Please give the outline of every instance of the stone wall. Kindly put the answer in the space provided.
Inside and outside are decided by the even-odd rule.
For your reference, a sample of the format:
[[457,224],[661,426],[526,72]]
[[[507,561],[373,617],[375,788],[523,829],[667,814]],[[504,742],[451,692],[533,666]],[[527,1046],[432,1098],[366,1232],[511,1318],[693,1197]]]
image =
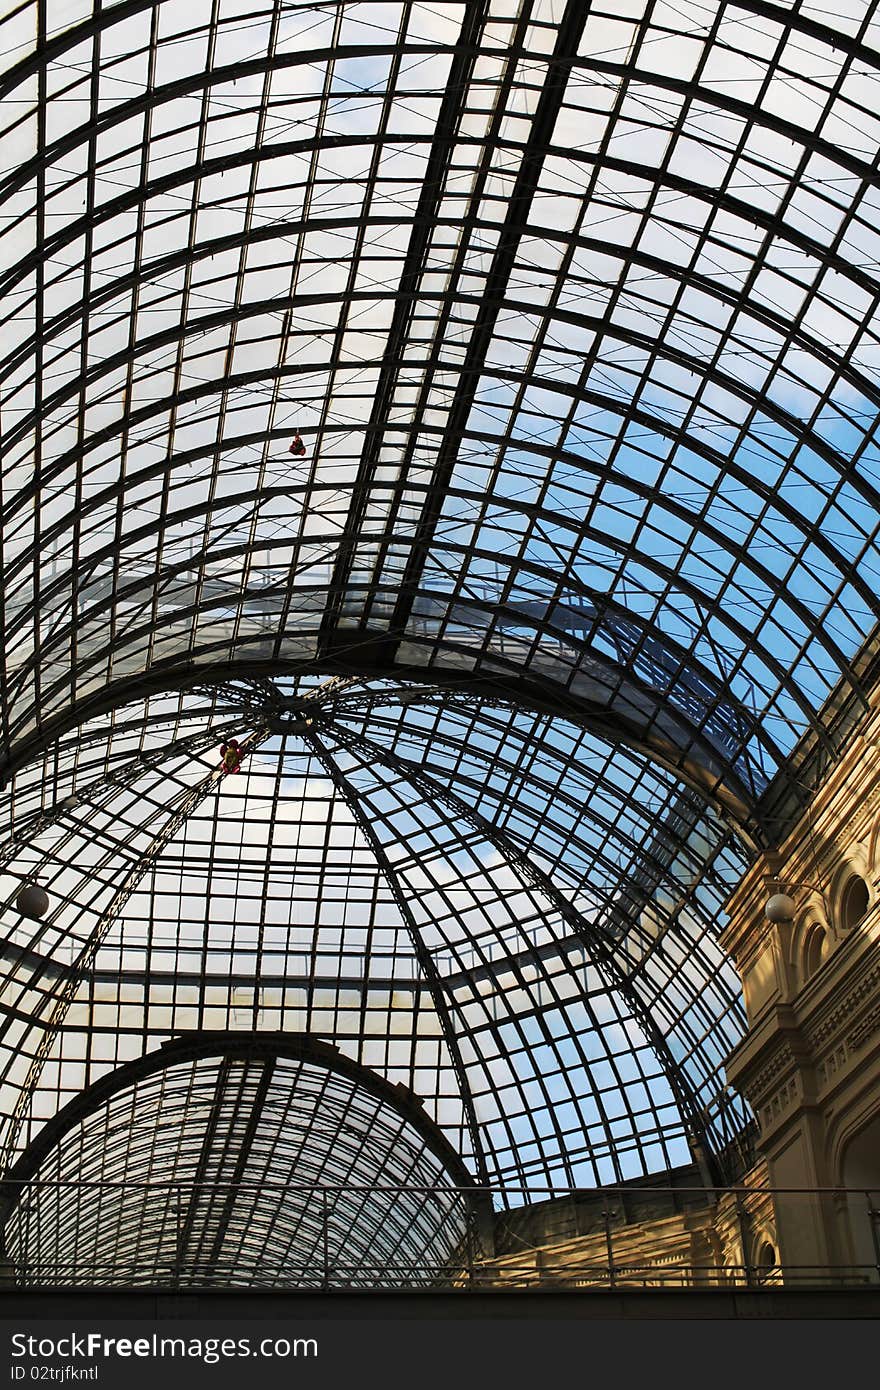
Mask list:
[[[850,1267],[870,1280],[877,1278],[876,1222],[868,1213],[880,1205],[880,709],[875,695],[872,713],[851,737],[839,761],[817,789],[799,823],[777,850],[760,858],[731,897],[723,943],[736,962],[743,984],[750,1031],[728,1061],[728,1077],[748,1097],[759,1123],[758,1148],[765,1157],[771,1186],[778,1190],[776,1214],[782,1260],[793,1277],[810,1278],[811,1269]],[[791,899],[790,911],[779,921],[768,921],[765,910],[769,897],[781,892]],[[865,1190],[848,1198],[840,1189],[856,1183]],[[865,1142],[875,1126],[876,1142]]]
[[743,1180],[741,1192],[699,1189],[698,1169],[663,1176],[664,1183],[676,1182],[674,1189],[630,1187],[566,1198],[495,1216],[495,1258],[479,1263],[475,1280],[483,1286],[604,1287],[621,1285],[650,1287],[721,1286],[731,1283],[760,1283],[778,1279],[777,1270],[765,1259],[768,1246],[775,1252],[776,1235],[765,1164],[758,1164]]

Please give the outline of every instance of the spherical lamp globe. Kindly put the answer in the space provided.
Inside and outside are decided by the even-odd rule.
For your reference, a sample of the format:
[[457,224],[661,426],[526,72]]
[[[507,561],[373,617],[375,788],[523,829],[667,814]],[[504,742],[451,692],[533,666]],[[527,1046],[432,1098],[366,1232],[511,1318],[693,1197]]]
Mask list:
[[765,915],[770,922],[781,923],[791,921],[795,913],[795,904],[792,898],[787,894],[781,892],[772,895],[767,902],[765,909]]
[[23,885],[19,891],[15,900],[18,911],[25,917],[36,920],[43,919],[49,907],[49,897],[45,890],[39,884],[31,882]]

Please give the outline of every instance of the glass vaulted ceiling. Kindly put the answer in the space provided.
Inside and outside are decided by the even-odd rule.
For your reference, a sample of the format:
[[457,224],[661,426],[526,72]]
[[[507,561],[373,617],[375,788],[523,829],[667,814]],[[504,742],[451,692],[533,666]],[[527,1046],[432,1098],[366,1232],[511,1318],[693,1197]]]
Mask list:
[[[730,976],[718,967],[719,904],[749,850],[774,838],[765,803],[803,734],[828,742],[821,711],[832,694],[861,696],[856,671],[877,617],[878,26],[873,5],[842,0],[832,19],[814,4],[475,0],[471,3],[43,3],[17,4],[3,21],[0,262],[3,590],[2,762],[20,838],[6,847],[10,889],[25,864],[45,863],[56,906],[32,941],[12,916],[6,1081],[15,1099],[11,1145],[87,1074],[214,1010],[275,1027],[295,1017],[385,1069],[407,1068],[475,1163],[496,1174],[598,1180],[678,1162],[686,1130],[718,1150],[743,1119],[724,1091],[721,1059],[742,1026]],[[240,780],[200,798],[208,753],[234,716],[262,740]],[[327,964],[334,1008],[306,993],[258,999],[252,981],[264,949],[280,981]],[[325,691],[314,728],[282,729],[277,702],[302,700],[325,677],[363,677],[360,706]],[[151,769],[137,762],[161,722],[191,742]],[[409,970],[402,1020],[371,992]],[[287,902],[272,920],[274,874],[286,874]],[[427,703],[388,696],[423,681]],[[303,461],[286,450],[295,427],[308,443]],[[189,815],[161,830],[170,798]],[[290,938],[300,895],[313,913]],[[84,805],[56,810],[73,785]],[[231,984],[230,960],[251,953]]]
[[[79,730],[17,779],[19,835],[0,871],[4,921],[12,923],[20,876],[35,868],[54,905],[44,922],[18,922],[3,944],[0,1102],[7,1159],[38,1137],[44,1119],[107,1071],[194,1029],[299,1032],[331,1041],[356,1062],[414,1091],[478,1181],[529,1189],[614,1182],[690,1162],[697,1145],[722,1168],[749,1120],[743,1104],[726,1086],[721,1063],[745,1031],[737,978],[717,943],[723,903],[746,863],[733,831],[668,772],[565,721],[424,687],[352,680],[319,685],[288,682],[228,685],[221,693],[161,696]],[[254,742],[240,775],[217,777],[217,731],[234,729]],[[41,806],[48,784],[59,801]]]
[[[250,1045],[228,1038],[168,1047],[152,1062],[131,1065],[66,1109],[17,1175],[4,1241],[20,1284],[193,1284],[317,1287],[331,1284],[373,1288],[431,1284],[461,1273],[474,1201],[454,1185],[468,1177],[424,1120],[399,1114],[391,1088],[348,1066],[340,1074],[316,1046]],[[312,1182],[322,1184],[322,1201],[313,1199]]]

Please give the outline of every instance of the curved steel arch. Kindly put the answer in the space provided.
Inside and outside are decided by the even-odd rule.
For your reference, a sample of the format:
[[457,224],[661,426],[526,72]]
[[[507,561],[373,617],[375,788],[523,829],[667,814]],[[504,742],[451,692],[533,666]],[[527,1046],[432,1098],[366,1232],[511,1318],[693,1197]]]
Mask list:
[[306,1034],[260,1032],[249,1036],[245,1033],[205,1030],[175,1037],[153,1051],[111,1070],[77,1095],[49,1121],[0,1180],[0,1189],[5,1197],[0,1225],[20,1198],[22,1185],[34,1177],[45,1158],[80,1121],[97,1110],[104,1102],[137,1081],[163,1071],[181,1061],[192,1061],[207,1057],[252,1058],[282,1057],[308,1061],[329,1071],[339,1073],[402,1115],[413,1128],[460,1188],[473,1188],[475,1179],[440,1129],[433,1123],[416,1096],[346,1056],[338,1048],[320,1038]]
[[[408,1264],[403,1280],[447,1281],[460,1261],[464,1238],[483,1206],[466,1167],[410,1094],[343,1056],[336,1048],[309,1036],[201,1032],[170,1041],[158,1050],[115,1069],[75,1098],[47,1127],[0,1184],[0,1218],[19,1281],[30,1283],[168,1282],[161,1252],[173,1241],[173,1282],[283,1285],[327,1282],[332,1260],[342,1284],[392,1287]],[[153,1145],[176,1135],[177,1178],[163,1184],[153,1173]],[[96,1191],[81,1169],[88,1175],[96,1161],[105,1176]],[[200,1087],[205,1062],[213,1064]]]
[[[552,458],[571,463],[588,475],[610,478],[614,477],[613,470],[604,471],[590,466],[589,460],[571,450],[553,449],[537,441],[515,440],[517,448],[540,457]],[[709,448],[683,430],[679,431],[661,420],[636,411],[633,418],[684,445],[694,453],[713,463],[721,463],[721,453]],[[287,486],[275,484],[262,486],[253,490],[253,499],[258,505],[275,497],[289,497],[301,492],[306,496],[312,489],[310,483]],[[521,503],[508,503],[509,511],[571,527],[571,518],[549,509]],[[796,509],[758,483],[754,491],[768,503],[772,503],[790,523],[799,523],[801,519]],[[733,556],[739,553],[733,539],[710,523],[704,527],[705,533]],[[588,401],[606,408],[613,414],[618,413],[620,402],[594,394],[576,396],[571,392],[573,399]],[[693,521],[693,514],[670,498],[664,500],[664,509],[681,521]],[[114,553],[113,541],[108,541],[105,548],[83,562],[86,574],[90,574],[96,563]],[[749,562],[757,577],[770,586],[773,579],[772,570],[751,558]],[[635,496],[651,501],[654,493],[636,480],[627,480],[627,486]],[[148,476],[170,475],[180,460],[169,460],[149,471]],[[249,550],[247,543],[241,542],[219,554],[218,558],[230,559]],[[467,438],[488,443],[501,443],[497,437],[478,431],[470,431]],[[851,581],[854,589],[864,597],[871,592],[864,581],[854,574]],[[805,618],[809,611],[805,603],[796,596],[791,596],[792,609]],[[828,559],[837,561],[841,558],[821,538],[817,543]],[[192,561],[180,561],[176,567],[170,565],[165,572],[169,576],[192,567]],[[644,561],[660,575],[672,575],[674,571],[665,569],[649,557]],[[456,499],[476,501],[478,495],[470,493],[465,489],[455,489]],[[731,467],[730,474],[744,483],[748,475],[744,469]],[[206,507],[199,505],[186,516],[193,521],[205,514]],[[132,533],[132,538],[147,537],[152,533],[147,524]],[[526,572],[540,573],[540,567],[535,562],[522,564]],[[834,456],[825,446],[815,452],[830,462]],[[55,591],[63,594],[67,578],[56,580]],[[835,643],[831,642],[831,648],[838,657],[842,668],[847,666]],[[694,586],[690,586],[704,604],[711,601]],[[873,490],[865,484],[866,501],[874,502]],[[49,539],[56,540],[65,535],[60,525]],[[18,566],[12,566],[13,571],[26,568],[27,557],[23,557]],[[108,501],[123,494],[114,492],[104,499]],[[738,626],[735,618],[727,617],[733,629]],[[585,539],[590,533],[589,528],[580,528]],[[245,491],[238,500],[248,500],[250,495]],[[627,547],[621,544],[621,554],[627,553]],[[569,587],[577,588],[577,581],[571,581]],[[555,387],[560,394],[569,394],[565,390]],[[51,595],[53,589],[48,585],[47,596]],[[23,614],[20,622],[24,623],[27,616]],[[200,456],[194,455],[190,461],[194,461]],[[126,596],[124,588],[119,595]],[[880,507],[880,494],[876,503]],[[138,584],[133,581],[135,592]]]
[[[753,488],[757,497],[772,503],[788,522],[799,523],[801,518],[796,508],[753,476],[741,465],[690,432],[686,424],[674,425],[667,418],[625,405],[617,398],[562,383],[547,383],[554,393],[583,404],[590,403],[624,419],[635,421],[683,446],[707,461],[723,466],[730,475]],[[856,487],[870,506],[880,506],[880,493],[866,477],[843,466],[843,459],[822,437],[767,398],[740,386],[732,376],[719,375],[709,368],[704,377],[753,405],[759,406],[764,414],[784,427],[792,439],[806,445]],[[567,459],[600,477],[604,471],[585,456],[523,438],[512,441],[519,449],[562,460]],[[182,462],[196,461],[203,455],[197,450],[186,455],[168,458],[137,475],[138,481],[172,472]],[[693,366],[685,351],[664,346],[657,354],[682,366]],[[489,369],[492,380],[528,381],[540,387],[542,378],[522,378],[495,368]],[[648,346],[652,340],[623,329],[615,329],[614,336],[625,342]],[[813,540],[829,559],[838,564],[841,556],[819,532]],[[469,428],[466,438],[502,443],[504,439]],[[674,497],[664,500],[672,514],[678,512],[684,519],[693,520],[693,514],[676,505]],[[592,323],[588,317],[561,314],[554,316],[554,322]],[[636,479],[626,479],[634,494],[649,497],[653,494]],[[864,598],[871,592],[866,582],[853,573],[851,582]],[[41,484],[37,478],[28,493],[23,493],[16,506],[24,506],[29,498],[35,497]],[[214,388],[210,385],[186,394],[185,400],[214,394]],[[260,487],[259,495],[277,490],[288,496],[301,488]],[[65,533],[62,523],[57,523],[46,539],[59,540]],[[722,546],[733,553],[736,548],[732,539],[717,531]],[[58,473],[63,476],[65,464],[80,457],[79,453],[59,462]],[[269,307],[268,303],[250,307],[255,316]],[[420,425],[418,430],[429,435],[440,431]],[[505,300],[502,307],[518,308],[518,302]],[[124,418],[117,427],[122,433],[130,426]],[[120,364],[134,359],[132,353],[119,358]],[[240,445],[240,438],[230,440],[230,449]],[[25,554],[16,567],[23,568],[28,560]],[[217,324],[229,323],[228,317],[219,316]],[[105,500],[112,500],[115,490],[106,493]],[[290,433],[280,429],[274,432],[281,437]],[[167,339],[168,343],[179,341],[175,335]],[[483,375],[474,367],[471,376]],[[8,513],[7,521],[13,518],[14,509]],[[309,492],[312,485],[299,485]],[[94,503],[97,508],[102,503],[99,497]],[[871,441],[866,435],[863,446]],[[613,468],[606,475],[614,477]]]
[[[266,58],[255,59],[187,76],[166,87],[154,89],[148,98],[136,98],[109,112],[103,125],[77,128],[58,141],[56,147],[34,157],[32,167],[24,166],[17,176],[0,184],[0,194],[14,193],[39,166],[41,161],[65,155],[85,140],[93,140],[106,126],[121,123],[181,96],[187,96],[213,85],[265,74],[274,68],[286,69],[334,59],[339,53],[348,58],[407,55],[430,57],[442,52],[471,61],[481,55],[500,59],[530,56],[514,46],[496,49],[482,44],[469,51],[459,46],[414,46],[389,44],[319,49],[293,55],[276,54]],[[685,96],[743,117],[815,152],[821,152],[870,183],[878,178],[876,168],[804,127],[718,91],[695,82],[682,82],[659,71],[606,61],[596,55],[580,60],[569,49],[556,55],[541,54],[538,60],[557,76],[557,69],[577,70],[642,81],[647,85]],[[880,52],[867,48],[857,55],[873,68],[880,68]],[[589,16],[571,11],[567,21],[573,31]],[[840,34],[829,31],[826,41],[832,49],[840,47]],[[779,11],[776,17],[780,23],[788,22],[789,12]],[[549,142],[545,140],[540,147],[543,151]]]
[[[758,496],[775,507],[788,522],[799,525],[801,517],[796,508],[737,463],[690,432],[686,425],[676,426],[664,417],[623,405],[618,399],[593,391],[579,390],[566,383],[553,383],[552,390],[577,402],[594,404],[626,419],[636,421],[680,444],[707,461],[724,466],[730,476],[750,485]],[[840,471],[876,510],[880,507],[880,491],[863,476],[843,468],[840,456],[824,439],[769,399],[740,386],[732,376],[716,374],[711,368],[705,375],[707,379],[756,406],[760,404],[762,412],[785,428],[793,439],[809,446],[815,454]],[[588,472],[602,477],[603,471],[588,458],[569,450],[552,448],[534,440],[516,439],[516,447],[537,455],[569,460]],[[811,539],[832,563],[839,563],[840,555],[826,538],[817,532]],[[693,362],[683,351],[665,345],[658,349],[659,355],[684,366]],[[144,477],[170,474],[182,460],[170,457],[144,473]],[[664,498],[664,507],[683,520],[693,521],[693,513],[676,504],[674,497]],[[739,553],[732,538],[710,526],[707,530],[730,554]],[[652,340],[625,330],[615,329],[615,336],[626,342],[648,346]],[[849,581],[864,599],[873,595],[869,584],[854,573]],[[634,494],[648,498],[655,495],[636,479],[626,479]],[[275,491],[289,496],[300,488],[260,487],[255,496],[271,495]],[[467,438],[495,442],[497,437],[468,429]],[[560,314],[553,321],[592,322],[588,317]],[[65,534],[62,522],[45,539],[56,540]],[[796,596],[792,596],[792,604],[803,613],[808,610]],[[506,374],[493,367],[491,374],[493,380],[504,380]],[[268,307],[268,303],[251,307],[251,312],[258,315]],[[195,392],[195,397],[212,394],[212,386]],[[25,567],[28,558],[25,554],[12,571]],[[40,485],[39,479],[35,479],[30,496],[35,496]],[[428,434],[440,432],[424,426],[419,426],[420,431]],[[505,300],[502,307],[517,308],[517,302]],[[752,558],[750,562],[760,575],[762,567]],[[123,419],[118,427],[123,432],[129,424]],[[192,452],[190,461],[196,461],[201,455]],[[470,375],[481,376],[479,369],[473,368]],[[25,493],[18,504],[23,506],[28,499]],[[344,581],[339,581],[335,588],[344,590]],[[219,317],[217,323],[228,323],[227,317]],[[607,469],[606,476],[614,477],[614,469]],[[240,441],[234,438],[229,444],[234,448]],[[115,493],[111,490],[104,500],[111,500]],[[519,377],[509,374],[509,380],[520,381]],[[534,385],[540,384],[540,378],[531,378]],[[305,491],[311,491],[311,484],[302,485]],[[120,361],[133,360],[127,353]],[[285,435],[290,432],[278,430],[276,434]],[[59,465],[59,473],[63,472],[63,459]],[[769,570],[761,576],[767,582]],[[467,496],[456,489],[456,496]],[[101,506],[100,497],[93,505]]]
[[[18,82],[37,71],[42,62],[55,60],[67,47],[77,46],[84,38],[99,35],[103,30],[132,16],[152,8],[152,0],[121,0],[110,10],[96,10],[88,21],[68,28],[54,38],[44,34],[39,52],[24,57],[0,79],[0,96],[6,95]],[[817,38],[831,47],[839,48],[852,57],[858,57],[868,62],[880,64],[880,53],[842,29],[834,29],[799,10],[783,11],[767,0],[744,0],[737,7],[745,12],[760,15],[792,30]],[[526,56],[525,48],[517,50],[517,56]],[[864,24],[860,28],[863,32],[868,26]]]
[[[800,608],[805,621],[809,619],[809,613],[806,606],[800,605],[796,597],[789,601],[795,612]],[[731,618],[729,615],[725,615],[725,620],[730,627],[735,631],[739,628],[740,632],[745,633],[746,629],[737,624],[736,620]],[[697,589],[693,588],[691,592],[695,602],[706,603],[709,601]],[[723,544],[727,548],[733,553],[733,548],[729,538],[725,537],[719,532],[718,538]],[[550,451],[539,446],[532,445],[531,447],[535,453],[550,453]],[[712,452],[697,446],[694,452],[703,453],[707,457],[712,457]],[[846,669],[846,663],[841,654],[838,650],[837,656],[841,669]],[[778,673],[783,684],[787,683],[787,678],[781,667],[777,667]],[[814,725],[821,736],[821,726],[817,718],[813,720]],[[670,571],[665,571],[658,565],[657,570],[657,574],[670,574],[674,572]],[[807,702],[804,706],[805,713],[812,714],[813,712]],[[181,562],[178,567],[181,571],[188,568],[186,562]],[[674,505],[664,504],[668,506],[668,509],[674,513],[676,509]],[[765,582],[771,582],[769,573],[763,577]],[[633,486],[633,492],[640,492],[639,486]],[[753,562],[753,567],[760,575],[760,566],[755,566]],[[683,584],[679,581],[680,586],[686,591],[688,586]],[[149,533],[148,528],[144,528],[144,535]],[[682,511],[679,513],[683,517],[688,514]],[[479,554],[478,549],[474,549],[472,553]],[[530,567],[527,565],[523,567],[527,572]],[[625,548],[621,548],[621,553],[626,553]],[[693,443],[689,441],[690,447],[694,448]],[[124,596],[124,588],[119,593]],[[179,610],[185,615],[186,610]],[[828,550],[829,557],[833,552]],[[708,528],[710,535],[712,528]],[[647,491],[643,495],[648,496]],[[560,521],[568,519],[560,518]],[[173,573],[169,569],[168,574]],[[584,463],[580,459],[579,463]],[[772,660],[769,664],[773,665]]]
[[[332,657],[312,663],[245,659],[213,666],[201,661],[186,666],[178,661],[104,690],[77,703],[62,717],[45,720],[37,732],[21,741],[5,761],[1,779],[6,782],[65,734],[92,718],[151,691],[198,686],[215,679],[263,671],[268,675],[336,672],[357,677],[367,671],[373,676],[422,681],[455,691],[464,686],[478,697],[482,693],[519,707],[548,710],[645,753],[675,773],[726,816],[746,841],[755,845],[766,842],[769,832],[761,824],[760,809],[748,791],[741,789],[717,765],[713,773],[703,761],[688,756],[688,748],[701,743],[697,729],[681,718],[682,739],[678,742],[661,735],[651,724],[639,726],[612,702],[602,705],[550,681],[517,675],[512,665],[506,673],[498,662],[485,674],[461,676],[452,664],[447,671],[442,665],[417,666],[366,659],[364,647],[379,647],[380,638],[355,639],[348,648],[338,643]],[[706,745],[708,759],[717,758],[717,749]],[[664,709],[659,699],[653,707],[659,715]]]
[[[682,438],[682,442],[686,442],[689,448],[705,457],[710,458],[714,456],[712,451],[705,448],[700,441],[694,441],[686,432],[680,437],[677,431],[671,430],[667,424],[650,417],[642,417],[645,421],[645,423],[649,423],[663,433],[672,434]],[[538,445],[530,446],[535,453],[549,453],[552,451],[543,449]],[[618,403],[606,399],[603,403],[615,411],[618,407]],[[816,451],[825,455],[830,459],[833,455],[826,449],[823,448]],[[846,669],[846,663],[839,655],[839,663],[842,669]],[[725,537],[722,538],[726,547],[732,549],[730,541]],[[830,548],[826,545],[826,553],[830,558],[833,554]],[[635,492],[639,492],[639,488],[636,484],[633,489]],[[794,513],[790,511],[790,519],[794,520]],[[803,611],[805,618],[809,617],[805,608]],[[785,509],[784,501],[781,505],[783,512]],[[794,602],[796,608],[797,606],[797,600],[795,597]],[[581,466],[583,466],[583,460],[581,460]],[[760,492],[760,486],[756,491]],[[809,708],[808,704],[805,708]]]

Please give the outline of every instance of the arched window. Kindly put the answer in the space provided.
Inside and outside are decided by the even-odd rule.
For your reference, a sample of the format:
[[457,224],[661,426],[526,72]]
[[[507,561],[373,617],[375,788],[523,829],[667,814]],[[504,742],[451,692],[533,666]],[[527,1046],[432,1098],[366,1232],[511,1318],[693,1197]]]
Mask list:
[[778,1259],[776,1249],[773,1243],[765,1239],[760,1245],[757,1253],[756,1270],[759,1282],[770,1282],[778,1271]]
[[808,980],[813,976],[829,953],[829,944],[826,930],[820,925],[816,924],[809,933],[804,948],[804,979]]
[[880,1206],[880,1113],[876,1112],[849,1140],[842,1154],[840,1164],[840,1181],[847,1191],[846,1204],[850,1231],[851,1251],[854,1272],[860,1282],[879,1283],[880,1279],[877,1264],[876,1241],[880,1234],[876,1226],[877,1218],[876,1213]]
[[870,898],[868,886],[864,879],[858,874],[853,874],[847,881],[841,897],[840,908],[840,925],[843,930],[848,930],[855,926],[864,916],[868,910]]

